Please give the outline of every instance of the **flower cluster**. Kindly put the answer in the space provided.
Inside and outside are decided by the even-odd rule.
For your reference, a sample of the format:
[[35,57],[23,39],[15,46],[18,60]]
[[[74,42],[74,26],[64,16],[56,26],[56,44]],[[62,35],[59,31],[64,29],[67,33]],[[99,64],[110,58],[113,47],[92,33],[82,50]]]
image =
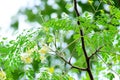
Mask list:
[[48,53],[49,49],[47,45],[45,45],[38,51],[40,54],[44,54]]
[[22,53],[21,56],[21,60],[26,63],[32,63],[33,59],[28,53]]
[[40,53],[40,58],[41,62],[44,62],[45,61],[45,57],[46,53],[50,52],[49,51],[49,49],[47,45],[43,45],[41,49],[39,50],[38,51],[39,55]]
[[31,49],[27,51],[26,52],[21,54],[20,57],[23,62],[28,64],[33,62],[33,58],[31,56],[34,51],[34,49]]
[[49,51],[49,49],[47,45],[43,45],[40,50],[39,50],[37,46],[33,47],[35,48],[28,49],[26,52],[22,53],[21,53],[20,57],[23,62],[27,64],[29,64],[33,62],[33,57],[32,56],[33,52],[35,52],[39,53],[40,58],[38,58],[42,61],[40,62],[44,62],[45,60],[46,53],[50,52]]
[[1,68],[0,73],[0,80],[5,80],[6,78],[6,74]]

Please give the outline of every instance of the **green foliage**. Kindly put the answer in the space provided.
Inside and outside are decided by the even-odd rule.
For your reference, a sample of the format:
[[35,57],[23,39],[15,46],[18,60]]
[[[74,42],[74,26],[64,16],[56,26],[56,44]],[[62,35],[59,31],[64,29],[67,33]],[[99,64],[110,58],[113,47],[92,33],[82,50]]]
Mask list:
[[75,24],[74,26],[73,20],[72,20],[68,18],[69,19],[52,19],[44,23],[43,25],[49,28],[50,27],[51,27],[56,30],[61,30],[59,29],[64,30],[74,30],[75,28]]
[[113,80],[114,76],[112,73],[109,73],[107,74],[109,79],[112,80]]
[[[7,38],[3,38],[0,42],[0,68],[1,66],[0,75],[0,79],[7,80],[26,80],[24,79],[31,80],[74,80],[75,76],[70,76],[70,70],[72,73],[76,72],[76,75],[82,80],[90,80],[89,75],[86,71],[85,73],[81,70],[82,71],[76,70],[76,71],[72,68],[75,66],[82,68],[86,68],[87,66],[85,55],[84,55],[82,43],[80,39],[83,37],[87,54],[89,56],[93,55],[90,59],[90,64],[91,70],[96,80],[99,80],[99,75],[101,76],[102,75],[103,80],[107,78],[111,80],[115,78],[115,74],[111,73],[105,73],[106,69],[107,71],[111,71],[115,70],[116,74],[120,73],[120,69],[115,69],[113,68],[119,66],[120,54],[120,36],[119,38],[120,32],[120,28],[119,30],[120,22],[120,10],[114,6],[110,6],[110,12],[107,12],[107,13],[102,10],[100,14],[96,14],[96,12],[100,10],[99,9],[93,14],[88,11],[84,12],[82,16],[76,18],[68,16],[67,17],[51,19],[44,22],[40,28],[34,29],[33,28],[27,31],[26,30],[17,37],[16,40],[8,40]],[[40,19],[37,16],[39,15],[32,14],[32,10],[29,10],[25,12],[29,17],[27,18],[31,21],[36,21],[36,19],[34,18]],[[80,29],[83,29],[84,35],[85,36],[80,36]],[[68,4],[67,3],[66,8],[69,8],[73,6]],[[77,25],[77,20],[81,21],[80,22],[80,26]],[[106,3],[109,2],[106,0],[102,0]],[[70,32],[71,31],[74,33],[70,34]],[[85,74],[84,75],[86,76],[79,76],[81,75]],[[110,0],[110,3],[112,3],[112,0]],[[100,51],[98,49],[101,47]],[[74,62],[71,61],[73,60]]]

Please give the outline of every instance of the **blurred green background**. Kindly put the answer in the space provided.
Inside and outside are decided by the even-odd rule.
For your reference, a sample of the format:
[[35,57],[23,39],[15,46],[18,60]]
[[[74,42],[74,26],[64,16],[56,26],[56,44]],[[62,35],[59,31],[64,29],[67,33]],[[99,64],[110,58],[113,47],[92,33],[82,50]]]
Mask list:
[[[12,21],[11,26],[12,27],[15,29],[18,29],[20,23],[19,18],[21,18],[17,16],[24,15],[26,23],[27,22],[32,23],[36,23],[40,24],[52,18],[60,18],[64,15],[69,15],[70,17],[74,17],[75,15],[74,11],[73,10],[73,5],[72,0],[30,0],[30,1],[27,6],[20,9],[16,15],[12,17]],[[90,5],[89,1],[92,1],[92,0],[77,0],[79,5],[79,12],[82,13],[86,11],[88,11],[94,13],[94,11],[92,7],[90,6],[91,4]],[[103,1],[107,1],[106,3],[102,3],[99,8],[99,10],[104,9],[102,8],[106,7],[106,4],[110,5],[113,4],[114,1],[114,5],[117,7],[120,7],[120,0],[104,0]],[[96,9],[99,4],[99,1],[101,1],[103,0],[94,0],[93,1],[92,6],[93,5]],[[96,15],[99,15],[99,13],[98,11]]]

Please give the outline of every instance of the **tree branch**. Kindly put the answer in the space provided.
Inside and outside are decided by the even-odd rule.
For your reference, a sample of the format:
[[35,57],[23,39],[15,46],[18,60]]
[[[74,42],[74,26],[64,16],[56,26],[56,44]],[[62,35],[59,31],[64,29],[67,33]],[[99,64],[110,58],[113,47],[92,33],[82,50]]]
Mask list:
[[[91,80],[94,80],[90,67],[90,60],[88,56],[86,51],[84,37],[84,33],[81,27],[80,29],[80,33],[82,46],[82,50],[83,50],[86,61],[87,65],[87,69],[86,67],[88,73]],[[77,8],[77,1],[75,0],[73,0],[74,4],[74,8],[76,13],[76,16],[79,17],[80,15]],[[78,19],[77,24],[80,25],[80,21]]]
[[49,48],[50,50],[56,53],[58,57],[60,57],[63,61],[71,66],[71,68],[73,68],[84,71],[87,71],[87,68],[81,68],[77,66],[72,65],[74,64],[71,64],[70,60],[71,60],[71,57],[70,59],[68,62],[64,57],[60,55],[61,53],[62,52],[52,50],[49,46]]
[[88,70],[86,69],[88,68],[81,68],[77,66],[75,66],[72,64],[71,64],[70,60],[68,61],[63,57],[59,55],[57,56],[60,57],[64,62],[68,64],[73,68],[84,71]]
[[[83,31],[84,30],[80,29],[80,33],[82,45],[82,49],[84,53],[86,60],[88,58],[87,53],[85,48],[84,35]],[[77,9],[77,4],[76,0],[74,0],[74,7],[76,14],[77,17],[81,16],[80,15]],[[77,24],[80,25],[80,21],[78,19]]]
[[96,53],[97,55],[97,51],[98,53],[102,47],[102,46],[97,49],[96,50],[90,57],[89,55],[89,59],[91,59]]

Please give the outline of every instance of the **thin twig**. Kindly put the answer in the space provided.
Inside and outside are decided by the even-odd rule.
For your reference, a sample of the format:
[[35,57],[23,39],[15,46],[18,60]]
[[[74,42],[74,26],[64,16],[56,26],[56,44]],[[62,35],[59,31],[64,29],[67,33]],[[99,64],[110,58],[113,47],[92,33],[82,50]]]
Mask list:
[[97,56],[106,66],[107,67],[110,69],[108,70],[110,70],[117,74],[119,77],[120,78],[119,74],[113,70],[114,69],[109,68],[109,65],[105,62],[101,56],[97,54]]
[[39,15],[43,23],[45,22],[45,21],[42,14],[41,13],[41,9],[39,12]]
[[80,70],[85,71],[88,69],[86,68],[81,68],[77,66],[75,66],[68,61],[63,57],[59,55],[57,56],[60,57],[64,62],[68,64],[73,68]]
[[92,7],[92,8],[94,12],[95,14],[96,12],[96,11],[92,4],[89,5]]
[[79,39],[80,38],[76,39],[70,43],[62,50],[60,51],[62,52],[74,43],[79,40]]
[[100,2],[98,6],[95,10],[94,16],[95,15],[99,8],[102,2],[101,0],[98,2]]
[[90,5],[92,8],[94,12],[94,16],[96,13],[97,11],[98,13],[98,10],[102,2],[103,1],[99,1],[99,4],[96,9],[95,9],[93,5],[91,3]]
[[74,52],[74,51],[76,48],[74,46],[74,49],[72,51],[71,56],[69,60],[70,63]]
[[88,69],[86,68],[81,68],[77,66],[75,66],[72,64],[71,63],[71,62],[66,60],[63,56],[59,55],[62,54],[58,51],[55,51],[53,50],[49,47],[50,50],[56,53],[56,55],[62,59],[65,63],[70,65],[72,69],[73,68],[80,70],[85,71]]
[[57,33],[53,32],[55,38],[54,39],[54,44],[56,49],[57,49],[56,40],[56,34]]
[[97,55],[97,51],[98,53],[102,47],[102,46],[97,49],[96,50],[90,57],[89,55],[89,59],[91,59],[96,53]]

